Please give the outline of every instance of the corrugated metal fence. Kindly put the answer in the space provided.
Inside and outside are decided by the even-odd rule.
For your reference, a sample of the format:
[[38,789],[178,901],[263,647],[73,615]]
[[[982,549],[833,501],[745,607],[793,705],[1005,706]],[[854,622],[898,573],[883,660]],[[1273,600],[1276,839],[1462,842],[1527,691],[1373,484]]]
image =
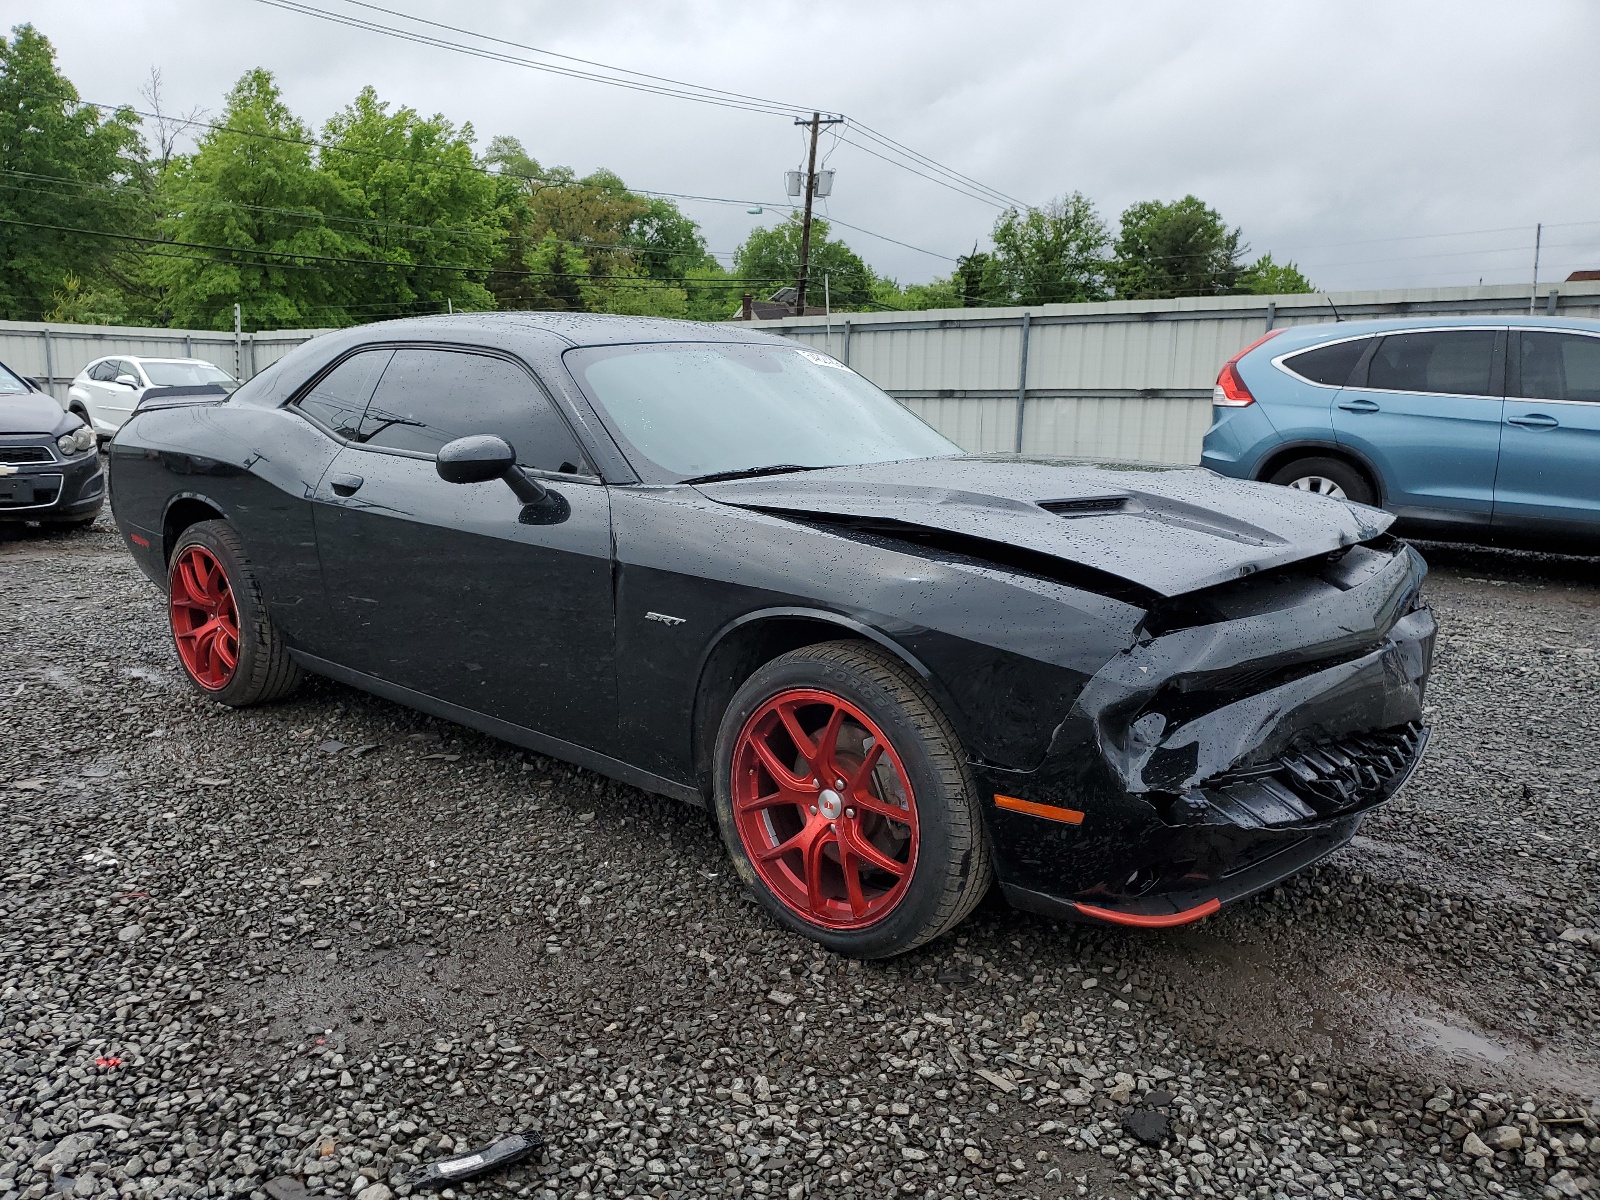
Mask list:
[[[1195,463],[1211,416],[1210,393],[1221,363],[1273,327],[1345,319],[1400,316],[1528,314],[1529,289],[1498,286],[1316,295],[1228,297],[1045,306],[1029,309],[970,309],[789,318],[757,324],[827,351],[853,366],[967,450],[1079,455],[1111,460]],[[1541,290],[1538,313],[1600,318],[1600,283],[1565,283]]]
[[45,384],[56,400],[65,401],[69,383],[85,365],[99,358],[117,354],[146,357],[193,357],[207,360],[242,379],[248,379],[323,330],[308,330],[243,333],[237,338],[230,332],[42,323],[0,322],[0,360],[16,372]]
[[[1182,463],[1198,461],[1201,439],[1210,422],[1210,390],[1222,362],[1270,328],[1329,320],[1387,316],[1527,314],[1530,294],[1526,287],[1487,287],[1264,297],[1250,296],[1046,306],[1029,309],[965,309],[792,318],[755,324],[826,350],[861,372],[968,450],[1077,455],[1113,460]],[[322,330],[246,333],[238,338],[227,332],[0,322],[0,359],[22,374],[51,381],[51,392],[64,401],[67,384],[88,361],[110,354],[202,357],[247,379]],[[1539,289],[1538,313],[1600,318],[1600,283],[1564,283]]]

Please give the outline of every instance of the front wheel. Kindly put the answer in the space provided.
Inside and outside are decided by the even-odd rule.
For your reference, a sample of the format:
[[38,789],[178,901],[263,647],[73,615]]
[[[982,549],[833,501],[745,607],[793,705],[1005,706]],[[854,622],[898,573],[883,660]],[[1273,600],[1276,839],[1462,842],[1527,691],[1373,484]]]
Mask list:
[[975,786],[955,731],[921,683],[896,661],[861,643],[836,642],[794,650],[761,667],[737,692],[722,720],[716,747],[715,804],[719,825],[739,875],[780,923],[836,952],[859,958],[889,957],[928,942],[959,923],[980,900],[991,880],[991,858]]
[[169,621],[178,657],[191,683],[202,693],[228,706],[241,707],[277,700],[293,692],[302,675],[268,613],[252,566],[232,526],[219,519],[192,524],[179,536],[168,569]]

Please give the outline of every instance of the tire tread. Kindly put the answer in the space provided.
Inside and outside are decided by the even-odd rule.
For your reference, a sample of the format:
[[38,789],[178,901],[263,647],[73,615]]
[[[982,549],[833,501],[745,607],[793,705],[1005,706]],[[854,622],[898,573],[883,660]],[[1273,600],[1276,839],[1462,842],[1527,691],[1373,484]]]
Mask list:
[[993,879],[992,852],[979,804],[976,782],[967,764],[956,730],[922,683],[906,667],[876,647],[857,641],[836,641],[802,647],[771,661],[767,666],[788,663],[806,663],[820,668],[841,667],[860,674],[888,694],[920,737],[942,791],[940,802],[948,802],[951,847],[936,906],[921,928],[891,953],[905,953],[939,937],[963,921],[984,897]]
[[[235,707],[244,707],[277,701],[290,695],[301,683],[302,670],[290,655],[282,636],[272,622],[252,563],[232,525],[223,520],[207,520],[190,525],[178,539],[172,554],[173,559],[189,544],[209,538],[220,544],[232,558],[240,579],[229,581],[237,592],[239,583],[248,589],[249,608],[252,618],[248,634],[258,652],[250,657],[250,673],[243,687],[222,702]],[[241,612],[241,642],[248,635]],[[231,690],[239,681],[235,678],[225,690]]]

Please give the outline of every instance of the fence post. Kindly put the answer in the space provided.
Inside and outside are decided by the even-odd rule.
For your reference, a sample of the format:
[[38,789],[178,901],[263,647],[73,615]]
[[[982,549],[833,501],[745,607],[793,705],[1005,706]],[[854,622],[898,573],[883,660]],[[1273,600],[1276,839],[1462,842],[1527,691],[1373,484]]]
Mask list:
[[49,328],[45,328],[41,331],[44,343],[45,377],[46,392],[55,399],[54,386],[54,374],[52,344]]
[[1024,413],[1026,394],[1031,313],[1025,310],[1021,319],[1021,331],[1018,376],[1016,425],[1015,434],[1015,450],[1019,455],[1023,450]]
[[1270,332],[1274,329],[1276,310],[1276,303],[1273,301],[1268,303],[1266,313],[1266,331]]
[[852,324],[848,319],[843,324],[842,361],[846,366],[850,365],[850,359]]
[[194,358],[193,350],[192,339],[191,334],[186,333],[184,336],[184,353],[186,358]]

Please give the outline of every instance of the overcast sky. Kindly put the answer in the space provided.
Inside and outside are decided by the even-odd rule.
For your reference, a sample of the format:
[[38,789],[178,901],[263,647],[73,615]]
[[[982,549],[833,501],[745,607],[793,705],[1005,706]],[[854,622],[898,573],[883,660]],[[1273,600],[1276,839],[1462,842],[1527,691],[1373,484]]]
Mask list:
[[[1535,222],[1546,223],[1541,280],[1559,280],[1578,267],[1600,268],[1600,5],[1582,0],[1540,3],[1137,3],[743,2],[574,3],[570,0],[379,0],[387,8],[561,53],[845,114],[920,152],[1029,204],[1081,189],[1110,222],[1131,202],[1196,194],[1241,228],[1253,250],[1298,262],[1317,286],[1330,290],[1530,281]],[[746,201],[784,202],[782,171],[800,165],[802,139],[788,117],[731,110],[555,76],[358,30],[246,0],[25,1],[6,5],[10,21],[33,21],[56,45],[61,66],[87,100],[147,107],[139,94],[153,66],[161,71],[167,107],[220,113],[225,90],[249,67],[270,68],[294,111],[317,127],[367,83],[388,100],[471,124],[479,137],[515,135],[541,163],[612,169],[633,187],[732,199],[741,203],[683,202],[716,252],[728,252],[776,210],[750,215]],[[842,221],[952,259],[985,239],[999,210],[884,163],[849,145],[835,145],[828,163],[838,171],[828,212]],[[910,283],[949,273],[953,262],[850,230],[837,230],[878,270]],[[400,20],[334,0],[306,2],[398,26]]]

